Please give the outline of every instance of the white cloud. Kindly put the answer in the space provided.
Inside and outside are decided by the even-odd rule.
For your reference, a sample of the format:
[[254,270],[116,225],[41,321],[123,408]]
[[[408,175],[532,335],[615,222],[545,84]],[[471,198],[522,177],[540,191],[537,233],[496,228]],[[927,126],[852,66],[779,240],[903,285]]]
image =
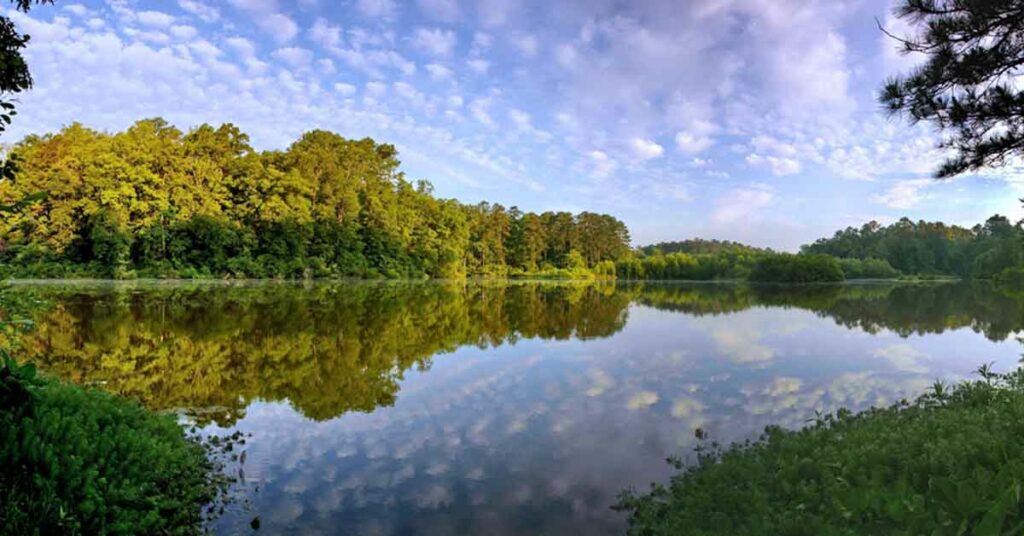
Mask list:
[[752,153],[745,158],[746,163],[754,167],[769,168],[774,176],[784,176],[791,175],[801,172],[801,163],[793,158],[773,156],[767,156],[755,153]]
[[76,3],[72,4],[67,4],[63,6],[63,9],[77,16],[82,17],[89,15],[91,13],[89,9],[81,4]]
[[316,61],[319,70],[323,74],[332,75],[337,72],[336,66],[332,60],[327,58],[322,58]]
[[397,4],[392,0],[357,0],[356,5],[356,10],[365,17],[391,19],[397,16],[398,10]]
[[678,149],[685,154],[694,155],[702,153],[714,144],[714,140],[709,137],[696,135],[690,132],[680,131],[675,135],[675,142]]
[[313,58],[313,53],[306,49],[299,47],[286,47],[278,49],[274,53],[275,57],[283,61],[293,68],[305,68],[309,66]]
[[513,43],[522,55],[531,58],[537,54],[539,47],[539,41],[534,35],[528,34],[524,34],[514,38]]
[[491,99],[487,97],[472,100],[468,107],[472,117],[485,126],[492,127],[497,125],[491,116],[489,110],[491,103]]
[[225,39],[225,43],[236,51],[240,55],[247,58],[255,55],[255,46],[250,40],[240,37],[232,37]]
[[887,346],[876,350],[873,355],[878,358],[884,359],[888,361],[897,369],[901,371],[915,373],[925,373],[929,369],[920,362],[929,356],[909,344],[901,343]]
[[885,192],[881,194],[875,194],[871,196],[871,201],[896,209],[911,209],[917,206],[921,201],[925,200],[928,196],[925,190],[935,184],[935,180],[931,179],[911,179],[898,181]]
[[761,343],[762,334],[756,326],[748,325],[749,322],[738,323],[734,320],[729,326],[723,325],[714,329],[711,334],[718,350],[724,355],[735,362],[745,364],[769,362],[775,358],[775,350]]
[[662,198],[672,199],[681,202],[686,202],[690,201],[692,197],[689,191],[684,185],[676,183],[671,183],[665,184],[659,183],[654,185],[655,193]]
[[387,84],[379,81],[372,81],[366,83],[364,87],[364,94],[373,98],[379,98],[384,96],[387,91]]
[[505,25],[516,15],[520,8],[520,0],[479,0],[477,3],[477,9],[481,25],[487,27],[497,27]]
[[170,29],[170,33],[175,37],[182,40],[189,40],[193,39],[198,35],[198,31],[194,27],[186,25],[175,25]]
[[278,11],[278,5],[276,0],[227,0],[239,9],[249,14],[255,24],[279,43],[285,43],[294,38],[299,33],[299,26],[292,18]]
[[460,10],[457,0],[417,0],[418,7],[425,15],[440,21],[449,23],[454,22],[460,18]]
[[527,129],[532,128],[530,115],[523,111],[516,109],[511,109],[509,113],[510,118],[517,127],[521,129]]
[[178,0],[179,7],[183,10],[194,15],[205,22],[216,22],[220,17],[220,13],[218,9],[208,5],[198,0]]
[[657,143],[651,140],[640,138],[633,138],[630,142],[630,148],[634,156],[643,160],[647,160],[659,157],[664,153],[663,147]]
[[451,56],[456,45],[457,39],[455,33],[450,30],[444,30],[436,28],[419,28],[415,30],[411,39],[414,46],[425,51],[432,56],[441,57],[446,57]]
[[217,57],[221,55],[221,50],[210,42],[204,39],[201,39],[192,41],[188,44],[188,48],[200,56],[205,58],[208,62],[216,60]]
[[340,95],[344,97],[349,97],[355,94],[357,90],[356,86],[346,83],[335,83],[333,87],[336,92]]
[[410,101],[422,101],[423,95],[410,84],[406,82],[394,82],[393,87],[396,95]]
[[444,80],[452,78],[452,70],[440,64],[431,63],[425,66],[425,68],[433,80]]
[[755,212],[774,203],[775,199],[775,189],[765,184],[756,183],[748,186],[731,190],[717,199],[715,203],[715,209],[712,215],[713,220],[720,223],[729,223],[742,220],[750,216]]
[[610,176],[617,169],[617,163],[605,152],[598,150],[591,150],[586,154],[591,164],[592,173],[599,178],[604,178]]
[[139,22],[143,25],[158,28],[166,28],[172,25],[175,20],[173,16],[162,12],[149,10],[150,11],[140,11],[135,14]]
[[326,48],[334,48],[340,46],[342,41],[341,28],[332,24],[324,18],[318,18],[309,31],[309,38],[314,42]]
[[658,393],[651,391],[640,391],[631,396],[627,404],[628,409],[633,410],[643,409],[651,406],[657,403],[660,399]]
[[487,74],[490,64],[488,61],[480,59],[472,59],[467,61],[467,65],[472,72],[479,74]]
[[272,13],[262,17],[257,23],[261,28],[279,42],[285,42],[289,41],[295,37],[299,31],[298,25],[289,17],[280,13]]

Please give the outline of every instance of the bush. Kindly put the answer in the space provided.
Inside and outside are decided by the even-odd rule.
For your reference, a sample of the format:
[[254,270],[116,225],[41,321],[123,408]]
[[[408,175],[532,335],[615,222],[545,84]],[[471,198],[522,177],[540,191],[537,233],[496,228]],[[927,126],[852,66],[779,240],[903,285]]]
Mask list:
[[1019,438],[1024,434],[1024,372],[996,376],[982,368],[984,380],[962,383],[950,389],[937,382],[934,391],[913,401],[855,414],[844,411],[818,419],[815,424],[796,432],[769,427],[759,441],[737,444],[723,451],[713,446],[700,451],[697,463],[673,477],[668,486],[654,485],[648,494],[624,493],[617,508],[631,513],[630,534],[751,535],[973,534],[978,535],[1017,534],[1024,523],[1024,496],[1021,492],[1024,457]]
[[749,280],[756,282],[796,283],[834,282],[844,281],[844,275],[839,263],[835,258],[825,255],[807,255],[773,254],[764,256],[758,259],[750,273]]
[[892,279],[897,278],[901,275],[900,272],[891,266],[888,261],[879,259],[867,259],[843,258],[838,261],[846,279]]
[[202,531],[204,506],[215,499],[222,483],[203,446],[187,439],[172,416],[153,414],[133,402],[94,390],[36,378],[31,366],[18,366],[8,359],[0,372],[0,498],[0,534],[196,534]]
[[1018,286],[1024,285],[1024,267],[1015,267],[1013,268],[1007,268],[996,275],[994,279],[995,279],[997,283]]

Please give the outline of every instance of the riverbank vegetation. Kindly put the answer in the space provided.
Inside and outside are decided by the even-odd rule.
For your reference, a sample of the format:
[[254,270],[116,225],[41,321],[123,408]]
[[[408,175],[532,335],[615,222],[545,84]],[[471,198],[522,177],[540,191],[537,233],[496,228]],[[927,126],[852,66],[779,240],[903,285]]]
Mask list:
[[0,532],[7,534],[200,534],[210,505],[214,503],[224,482],[199,441],[187,439],[172,415],[156,415],[131,401],[96,390],[36,377],[32,365],[17,366],[10,359],[0,371],[0,495],[5,499],[0,506]]
[[486,202],[470,205],[435,197],[429,182],[410,182],[400,170],[396,148],[367,139],[350,140],[326,131],[309,131],[284,151],[254,151],[245,134],[232,125],[203,125],[184,133],[160,119],[141,120],[123,132],[107,134],[74,124],[54,134],[28,137],[15,145],[10,154],[20,167],[16,180],[0,180],[0,203],[12,203],[46,191],[45,198],[31,200],[0,221],[0,277],[287,277],[448,278],[582,272],[629,254],[629,234],[624,224],[611,216],[586,212],[574,215],[566,212],[529,213]]
[[797,431],[769,427],[760,439],[722,449],[712,444],[698,450],[697,463],[686,467],[676,460],[680,472],[666,485],[654,485],[647,494],[625,493],[617,507],[630,513],[630,534],[746,535],[779,534],[793,535],[926,534],[1017,534],[1024,525],[1024,503],[1019,476],[1024,472],[1024,450],[1013,448],[1024,431],[1024,372],[997,375],[982,367],[983,379],[949,387],[936,383],[934,390],[913,401],[853,414],[845,410],[818,418],[814,424]]

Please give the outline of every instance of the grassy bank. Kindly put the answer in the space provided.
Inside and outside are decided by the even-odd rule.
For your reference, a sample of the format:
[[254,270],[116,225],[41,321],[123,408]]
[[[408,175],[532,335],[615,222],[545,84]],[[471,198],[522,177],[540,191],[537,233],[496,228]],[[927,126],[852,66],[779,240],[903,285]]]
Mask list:
[[624,493],[617,508],[630,513],[630,534],[641,535],[904,535],[984,535],[1021,534],[1024,529],[1024,433],[1024,372],[997,375],[982,369],[983,380],[963,383],[950,388],[937,384],[933,391],[915,400],[856,414],[843,411],[819,419],[799,432],[770,428],[756,441],[720,449],[712,445],[701,450],[698,463],[684,468],[666,485],[656,485],[646,494]]
[[201,534],[205,515],[227,482],[209,458],[207,448],[186,437],[172,416],[155,414],[130,401],[98,391],[37,377],[32,366],[18,366],[8,359],[0,372],[0,498],[0,534]]

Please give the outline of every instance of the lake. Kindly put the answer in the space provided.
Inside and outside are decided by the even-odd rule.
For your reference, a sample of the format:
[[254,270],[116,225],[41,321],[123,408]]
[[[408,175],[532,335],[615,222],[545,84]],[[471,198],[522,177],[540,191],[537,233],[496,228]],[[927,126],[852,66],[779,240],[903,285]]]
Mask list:
[[737,284],[519,283],[314,283],[50,282],[14,284],[14,290],[44,298],[35,329],[23,342],[25,354],[46,372],[139,400],[152,409],[174,412],[211,434],[239,431],[249,434],[236,501],[215,525],[218,534],[246,533],[254,516],[260,516],[260,534],[619,534],[625,530],[625,518],[610,508],[621,490],[668,479],[668,456],[692,459],[696,428],[720,443],[757,437],[767,424],[798,428],[821,411],[886,404],[924,392],[935,380],[956,381],[989,361],[998,371],[1017,367],[1022,348],[1016,337],[1024,321],[1024,294],[978,283],[906,284],[873,283],[812,286],[752,286]]

